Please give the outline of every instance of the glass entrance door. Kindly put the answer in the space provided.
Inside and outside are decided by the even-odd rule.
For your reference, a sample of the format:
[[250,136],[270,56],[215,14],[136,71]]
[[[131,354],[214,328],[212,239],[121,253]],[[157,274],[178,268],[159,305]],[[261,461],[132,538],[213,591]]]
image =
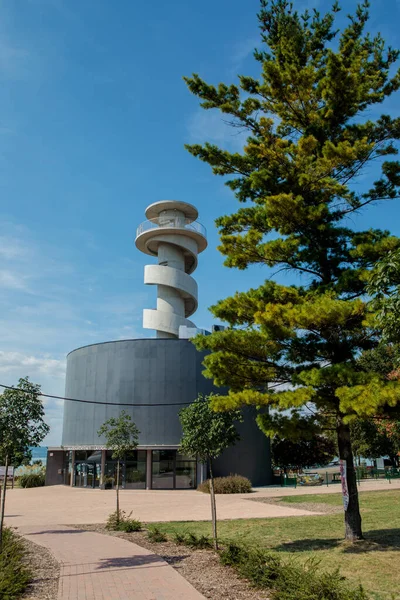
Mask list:
[[98,487],[99,483],[100,469],[98,469],[96,463],[88,462],[79,462],[75,464],[75,487],[87,487],[91,488]]
[[94,486],[95,478],[95,465],[92,463],[87,463],[86,466],[86,487],[96,487]]
[[74,485],[77,487],[84,487],[85,483],[85,471],[84,467],[85,467],[84,463],[75,463],[75,478]]

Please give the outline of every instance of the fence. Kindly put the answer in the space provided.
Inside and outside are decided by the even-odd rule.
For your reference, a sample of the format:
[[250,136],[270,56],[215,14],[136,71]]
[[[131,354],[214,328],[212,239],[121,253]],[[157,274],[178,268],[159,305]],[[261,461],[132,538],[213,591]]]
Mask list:
[[[341,477],[339,472],[319,472],[289,473],[273,474],[273,485],[279,485],[282,487],[313,487],[334,485],[341,483]],[[360,484],[363,480],[384,478],[391,482],[391,479],[395,479],[400,478],[400,469],[392,468],[381,469],[361,467],[356,467],[356,473],[357,483]]]

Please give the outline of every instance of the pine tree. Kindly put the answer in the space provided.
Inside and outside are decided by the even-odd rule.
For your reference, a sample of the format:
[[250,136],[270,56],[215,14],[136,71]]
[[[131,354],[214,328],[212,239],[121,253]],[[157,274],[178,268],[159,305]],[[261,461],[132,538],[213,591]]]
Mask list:
[[[262,0],[258,16],[261,32],[261,47],[253,52],[261,70],[260,79],[240,75],[238,85],[209,85],[196,74],[185,79],[190,91],[200,99],[202,108],[220,110],[233,126],[242,128],[249,134],[243,152],[233,153],[210,143],[186,146],[191,154],[210,165],[214,174],[221,175],[242,206],[234,213],[217,219],[221,240],[220,250],[227,266],[242,269],[257,264],[291,272],[298,285],[285,286],[269,279],[258,287],[220,301],[211,309],[215,317],[229,323],[227,330],[196,339],[196,347],[212,351],[205,359],[206,374],[218,384],[230,386],[230,394],[213,399],[216,410],[234,409],[246,404],[265,405],[276,409],[259,417],[259,424],[266,433],[284,438],[304,432],[311,436],[330,426],[335,429],[340,457],[347,462],[347,478],[350,500],[345,516],[345,536],[349,541],[363,537],[349,424],[354,416],[371,417],[397,404],[400,398],[399,382],[357,368],[357,356],[379,344],[380,330],[365,292],[370,269],[378,259],[400,246],[400,240],[381,230],[355,231],[351,217],[370,203],[399,197],[400,163],[392,159],[400,133],[400,120],[384,114],[373,121],[366,116],[400,87],[400,72],[392,72],[400,52],[387,47],[379,34],[372,38],[366,31],[369,2],[363,1],[341,31],[334,27],[340,7],[336,2],[324,16],[317,12],[299,14],[287,0]],[[369,190],[353,186],[357,178],[372,162],[382,171]]]

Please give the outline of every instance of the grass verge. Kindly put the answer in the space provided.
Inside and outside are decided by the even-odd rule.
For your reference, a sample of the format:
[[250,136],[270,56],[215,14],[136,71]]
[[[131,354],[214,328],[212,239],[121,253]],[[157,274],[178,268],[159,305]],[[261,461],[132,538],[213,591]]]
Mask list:
[[[297,557],[302,561],[317,559],[321,568],[332,570],[338,567],[343,575],[356,584],[361,583],[372,595],[377,600],[400,600],[400,569],[398,568],[400,556],[400,494],[398,490],[360,493],[360,500],[365,540],[351,545],[343,542],[344,528],[342,514],[330,514],[311,516],[263,519],[250,519],[219,521],[220,541],[284,553],[288,558]],[[172,522],[155,524],[159,530],[170,535],[183,534],[190,531],[197,535],[211,535],[211,524],[207,522]],[[338,505],[342,502],[340,494],[311,494],[306,496],[290,496],[282,499],[282,504],[292,504],[309,502]]]
[[14,600],[20,598],[27,587],[31,577],[31,574],[24,559],[25,555],[25,549],[23,543],[10,528],[4,528],[3,533],[3,548],[0,554],[0,598],[3,600]]

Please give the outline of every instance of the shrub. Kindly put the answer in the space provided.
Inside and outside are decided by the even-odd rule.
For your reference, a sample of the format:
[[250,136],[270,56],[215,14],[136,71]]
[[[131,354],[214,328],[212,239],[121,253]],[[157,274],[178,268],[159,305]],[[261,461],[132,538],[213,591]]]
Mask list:
[[126,515],[125,511],[119,510],[119,516],[117,511],[115,511],[109,515],[106,525],[106,529],[116,531],[122,531],[127,533],[131,532],[140,531],[142,527],[142,525],[140,521],[130,518],[132,512]]
[[232,566],[240,576],[247,579],[258,587],[272,590],[274,600],[367,600],[368,596],[361,586],[353,587],[340,574],[338,569],[331,572],[319,570],[319,563],[311,559],[304,564],[292,559],[284,561],[278,556],[263,550],[249,550],[231,543],[227,548],[220,553],[221,564]]
[[149,526],[147,532],[148,538],[150,541],[159,543],[167,541],[167,537],[158,527],[154,526]]
[[25,551],[22,541],[8,528],[3,528],[3,549],[0,555],[0,598],[3,600],[13,600],[19,598],[26,588],[31,578],[31,574],[24,561]]
[[103,481],[104,487],[104,489],[112,489],[114,485],[114,481],[115,482],[113,477],[105,477]]
[[209,537],[204,535],[198,536],[191,532],[182,534],[176,531],[174,535],[174,540],[177,544],[181,544],[196,549],[208,549],[213,547],[212,541]]
[[178,532],[175,532],[174,535],[174,540],[176,544],[185,544],[186,538],[186,534],[182,534]]
[[190,547],[200,549],[206,549],[213,547],[212,541],[209,537],[202,535],[198,537],[194,533],[189,533],[185,539],[183,543]]
[[[250,480],[240,475],[230,475],[230,476],[214,478],[214,487],[216,495],[217,494],[251,493],[252,489]],[[210,493],[209,480],[206,480],[199,485],[197,489],[204,493]]]
[[29,472],[20,476],[18,480],[20,487],[25,488],[29,488],[40,487],[45,485],[45,472]]

